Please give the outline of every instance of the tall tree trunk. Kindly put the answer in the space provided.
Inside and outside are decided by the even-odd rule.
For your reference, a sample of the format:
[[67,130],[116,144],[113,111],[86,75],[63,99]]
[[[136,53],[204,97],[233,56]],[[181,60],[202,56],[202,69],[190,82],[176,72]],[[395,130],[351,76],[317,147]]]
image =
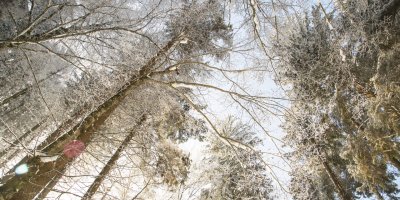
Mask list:
[[322,161],[322,159],[321,159],[323,166],[335,187],[336,190],[342,200],[352,200],[352,197],[347,193],[342,185],[339,180],[339,179],[334,172],[330,166],[326,161]]
[[[63,172],[67,166],[74,159],[68,158],[64,155],[60,155],[58,159],[54,162],[48,162],[44,163],[40,162],[40,158],[35,157],[27,162],[29,169],[29,173],[19,176],[15,176],[0,188],[0,190],[5,199],[13,199],[18,200],[27,199],[33,199],[44,187],[48,186],[48,183],[52,181],[55,176],[59,177],[61,172]],[[77,128],[75,128],[59,138],[56,142],[48,146],[44,151],[50,155],[57,154],[63,150],[63,146],[74,139],[84,142],[86,145],[90,140],[91,136],[104,122],[119,103],[120,98],[112,99],[114,101],[108,101],[101,107],[86,118],[82,124],[82,126],[76,125]]]
[[[321,153],[321,149],[317,149],[319,159],[328,175],[334,186],[336,191],[341,199],[344,200],[351,200],[353,199],[351,195],[348,193],[347,193],[345,189],[341,183],[340,180],[331,167],[327,161],[322,158],[323,152],[326,156],[326,152],[322,150],[322,152]],[[311,139],[311,142],[315,145],[316,145],[316,141],[313,139]]]
[[[59,137],[63,134],[74,129],[77,123],[78,125],[80,121],[79,119],[84,116],[84,114],[87,110],[85,105],[80,111],[76,113],[69,119],[64,122],[54,131],[35,149],[41,151],[50,144],[56,141],[58,137]],[[27,163],[29,159],[32,159],[28,156],[26,156],[18,162],[12,169],[8,171],[4,177],[0,179],[0,182],[4,183],[8,181],[9,178],[13,178],[11,176],[14,172],[16,167],[22,164]]]
[[[4,156],[10,149],[8,148],[13,148],[17,145],[27,137],[34,131],[39,128],[42,124],[46,122],[47,118],[45,118],[23,134],[14,140],[10,145],[10,146],[0,152],[0,157]],[[9,159],[9,158],[10,157],[6,158]]]
[[[132,89],[143,83],[146,78],[150,76],[159,61],[163,59],[165,55],[182,40],[183,33],[177,37],[172,39],[162,48],[158,51],[156,55],[147,62],[139,71],[139,76],[133,76],[119,91],[119,92],[106,101],[81,122],[75,126],[72,130],[58,138],[55,142],[47,146],[44,150],[44,152],[50,155],[57,154],[62,152],[64,145],[75,139],[79,140],[87,144],[90,140],[93,134],[104,122]],[[29,167],[29,172],[23,175],[15,176],[0,187],[0,193],[4,199],[24,200],[32,199],[38,194],[55,178],[60,178],[68,165],[74,160],[69,158],[62,154],[56,161],[52,162],[42,163],[38,157],[27,160],[27,163]]]
[[[34,86],[32,85],[28,86],[26,86],[22,89],[21,89],[13,94],[7,97],[0,102],[0,106],[1,106],[10,102],[16,99],[22,95],[26,94],[28,90],[32,87]],[[62,68],[48,74],[45,78],[39,80],[38,83],[39,84],[51,78],[56,75],[60,72],[67,68],[65,67]]]
[[9,102],[14,99],[15,99],[24,94],[28,91],[28,88],[24,88],[19,91],[6,98],[2,101],[0,102],[0,106],[1,106],[8,103]]
[[11,159],[17,155],[20,151],[21,150],[17,149],[13,152],[9,149],[16,146],[33,132],[46,122],[48,118],[45,118],[22,135],[11,143],[10,146],[9,146],[0,152],[0,157],[2,157],[6,155],[6,154],[10,154],[4,159],[3,159],[4,161],[0,163],[0,167],[4,167],[5,164]]
[[[95,194],[102,182],[106,176],[114,166],[116,162],[120,157],[121,152],[126,148],[131,140],[135,134],[135,130],[132,130],[124,140],[115,152],[107,163],[94,181],[89,188],[82,199],[83,200],[87,200],[91,199],[94,194]],[[141,125],[145,119],[144,115],[137,125],[137,127]]]

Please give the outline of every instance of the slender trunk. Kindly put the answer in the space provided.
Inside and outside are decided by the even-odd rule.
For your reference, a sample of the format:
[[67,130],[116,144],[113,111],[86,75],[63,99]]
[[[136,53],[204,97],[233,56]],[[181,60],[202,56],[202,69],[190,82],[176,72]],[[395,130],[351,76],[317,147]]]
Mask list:
[[58,182],[61,177],[62,177],[65,172],[66,168],[64,168],[64,171],[60,172],[53,177],[49,183],[44,187],[36,197],[36,199],[40,200],[45,199],[47,195]]
[[48,118],[44,119],[38,123],[34,126],[19,137],[14,140],[10,145],[10,146],[0,152],[0,157],[4,156],[9,150],[9,148],[13,148],[14,147],[20,143],[20,141],[22,141],[28,136],[29,136],[30,133],[34,131],[42,125],[47,119]]
[[[64,122],[49,136],[37,147],[35,148],[38,150],[42,150],[47,146],[52,143],[56,141],[58,137],[59,137],[66,132],[71,131],[74,127],[74,125],[79,124],[80,120],[79,120],[87,110],[84,108],[78,112],[74,114],[71,118]],[[16,167],[22,164],[27,163],[30,158],[29,156],[26,156],[18,162],[14,167],[8,171],[4,177],[0,179],[0,182],[4,183],[8,181],[8,179],[13,178],[12,174],[14,173]]]
[[14,105],[9,107],[4,108],[4,113],[2,109],[1,113],[2,112],[0,115],[1,117],[6,116],[15,111],[16,113],[21,112],[17,109],[23,107],[25,104],[25,102],[23,101],[19,102],[18,101],[18,105]]
[[26,93],[28,89],[29,88],[24,88],[19,91],[6,98],[2,101],[1,100],[0,105],[2,105],[6,104],[12,100],[15,99],[20,96]]
[[[6,98],[0,102],[0,106],[1,106],[19,97],[20,96],[25,94],[32,86],[26,86],[26,87],[22,89],[17,92]],[[38,83],[41,83],[51,78],[57,74],[67,68],[62,68],[57,70],[53,72],[52,72],[44,78],[39,80]]]
[[[320,152],[322,151],[319,149],[317,149],[319,159],[328,175],[334,186],[336,191],[341,199],[344,200],[351,200],[353,199],[351,195],[347,193],[345,189],[340,181],[339,177],[337,176],[331,167],[328,162],[321,157],[323,154],[321,153],[327,154],[326,153],[325,151]],[[314,145],[316,144],[316,143],[314,139],[311,140]]]
[[[4,199],[13,199],[17,200],[26,199],[32,199],[44,188],[50,189],[48,184],[56,177],[60,177],[65,170],[67,166],[73,159],[68,158],[64,155],[62,155],[54,162],[48,162],[44,163],[40,162],[40,158],[36,157],[27,161],[29,168],[29,172],[23,175],[15,176],[3,185],[0,190],[4,197]],[[77,125],[75,128],[59,138],[58,141],[50,145],[44,151],[50,155],[57,154],[62,151],[64,145],[70,141],[76,139],[81,141],[87,144],[90,140],[91,136],[104,122],[119,103],[119,97],[113,101],[106,104],[93,113],[83,122],[82,126]]]
[[[106,176],[114,166],[116,162],[119,158],[121,153],[127,146],[135,134],[135,132],[131,131],[115,152],[107,163],[94,181],[89,188],[82,199],[83,200],[88,200],[92,198],[92,197],[96,192]],[[137,126],[140,126],[141,124],[144,120],[144,118],[142,118],[140,122],[139,122]]]
[[[75,139],[82,141],[86,144],[90,141],[91,137],[122,101],[128,93],[130,91],[142,83],[151,74],[155,67],[155,64],[162,60],[167,53],[180,41],[182,34],[176,38],[174,38],[165,46],[159,50],[157,54],[144,65],[139,72],[140,76],[133,76],[128,83],[123,86],[118,93],[106,101],[94,111],[79,124],[76,125],[72,130],[58,138],[55,142],[47,146],[43,151],[49,155],[61,153],[65,144]],[[0,187],[0,193],[4,199],[13,199],[17,200],[26,199],[33,199],[44,188],[56,177],[59,178],[65,170],[67,166],[74,159],[70,159],[63,155],[62,155],[54,162],[41,163],[39,158],[35,157],[27,161],[28,166],[30,167],[28,173],[20,176],[15,176]]]
[[[43,124],[47,121],[47,118],[44,119],[22,135],[17,139],[12,142],[9,146],[0,152],[0,158],[8,153],[9,153],[10,149],[11,148],[15,147],[17,145],[33,132],[37,129]],[[0,166],[2,166],[6,163],[19,152],[19,150],[15,150],[14,153],[12,153],[5,158],[3,162],[0,163]]]
[[331,180],[334,185],[337,192],[342,200],[350,200],[353,198],[349,196],[340,182],[338,177],[336,175],[332,169],[326,161],[322,161],[322,163]]

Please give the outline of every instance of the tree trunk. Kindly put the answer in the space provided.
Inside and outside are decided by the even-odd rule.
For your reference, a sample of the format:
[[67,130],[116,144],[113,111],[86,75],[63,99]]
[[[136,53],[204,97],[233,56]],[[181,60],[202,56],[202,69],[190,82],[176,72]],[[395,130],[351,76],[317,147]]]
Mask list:
[[2,101],[0,102],[0,106],[5,104],[9,102],[14,99],[15,99],[20,96],[26,93],[28,89],[29,88],[24,88],[10,96],[6,98]]
[[352,200],[352,197],[349,195],[347,193],[342,185],[339,180],[339,179],[333,171],[329,165],[326,161],[322,161],[322,163],[331,180],[334,185],[337,192],[342,200]]
[[[328,175],[334,186],[336,191],[341,199],[344,200],[351,200],[353,199],[351,195],[347,193],[345,189],[341,183],[339,178],[338,177],[332,169],[327,161],[326,161],[320,156],[322,155],[321,151],[317,149],[319,159]],[[311,140],[314,145],[316,144],[316,143],[314,139]],[[324,155],[325,154],[327,153],[323,151]]]
[[[8,103],[13,100],[14,100],[20,96],[26,94],[27,91],[34,86],[30,85],[32,86],[27,86],[15,93],[10,96],[5,98],[5,99],[0,102],[0,106],[4,105],[4,104]],[[49,73],[45,78],[39,80],[38,83],[39,84],[51,78],[57,74],[67,68],[62,68],[60,69],[59,69],[54,72]]]
[[[40,150],[42,150],[47,146],[52,143],[56,141],[58,137],[59,137],[64,133],[70,131],[74,128],[74,125],[79,124],[79,120],[87,110],[84,108],[78,112],[74,114],[71,118],[64,122],[49,136],[35,149]],[[9,176],[14,173],[16,167],[24,163],[27,163],[30,158],[31,157],[26,156],[18,162],[15,166],[15,167],[8,171],[5,176],[1,179],[0,178],[0,182],[4,183],[8,181],[8,179],[12,177],[13,176]]]
[[[132,130],[121,144],[113,155],[107,163],[94,181],[89,188],[82,199],[83,200],[90,200],[92,197],[96,192],[104,179],[113,167],[118,159],[119,159],[121,153],[127,146],[135,134],[135,130]],[[140,126],[145,119],[143,116],[142,118],[136,126]]]
[[[29,168],[29,172],[23,175],[15,176],[0,188],[0,190],[5,199],[13,199],[17,200],[28,199],[32,199],[45,187],[52,181],[55,176],[59,177],[61,172],[63,172],[67,166],[73,159],[68,158],[64,155],[62,155],[54,162],[41,163],[39,157],[36,157],[27,161]],[[108,101],[99,108],[85,119],[81,127],[78,123],[75,128],[59,138],[57,141],[50,145],[45,150],[46,153],[50,155],[57,154],[63,150],[63,146],[74,139],[81,141],[86,144],[90,141],[91,136],[104,122],[119,103],[120,98],[112,98],[112,101]]]
[[[22,141],[34,131],[38,128],[45,122],[46,122],[47,118],[45,118],[23,134],[19,137],[14,140],[10,145],[10,146],[0,152],[0,157],[4,156],[10,149],[8,148],[12,148],[14,147],[20,143],[20,141]],[[6,160],[9,159],[8,157]]]
[[[72,130],[58,138],[55,142],[47,146],[43,151],[49,155],[57,154],[62,151],[65,144],[75,139],[84,142],[85,144],[89,143],[92,135],[104,122],[132,89],[143,83],[146,78],[150,76],[155,67],[155,64],[162,60],[169,51],[178,44],[183,34],[170,40],[163,48],[158,51],[156,55],[147,62],[139,71],[139,76],[135,76],[131,77],[130,81],[121,88],[118,93],[106,101],[81,122],[75,126]],[[27,160],[27,163],[29,167],[29,172],[23,175],[15,176],[0,187],[1,198],[18,200],[27,199],[32,199],[44,189],[56,177],[60,177],[68,165],[74,160],[69,158],[62,154],[57,160],[53,162],[41,163],[39,158],[37,157]]]
[[[2,157],[9,153],[10,153],[11,148],[15,147],[16,146],[28,136],[46,122],[48,118],[46,118],[34,126],[33,127],[11,143],[10,146],[0,152],[0,157]],[[4,160],[4,161],[0,163],[1,168],[2,167],[11,159],[17,155],[20,151],[21,150],[17,149],[15,151],[8,155],[7,156]]]

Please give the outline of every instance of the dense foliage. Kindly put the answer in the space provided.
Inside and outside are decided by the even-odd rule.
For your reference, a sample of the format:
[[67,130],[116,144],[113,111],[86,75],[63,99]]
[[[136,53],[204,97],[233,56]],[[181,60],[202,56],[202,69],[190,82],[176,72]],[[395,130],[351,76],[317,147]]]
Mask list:
[[[280,74],[282,81],[291,85],[290,96],[294,101],[284,126],[287,133],[286,139],[296,149],[290,154],[291,158],[298,162],[297,170],[293,171],[292,190],[296,199],[335,199],[337,195],[343,199],[347,199],[374,194],[377,199],[398,199],[399,187],[395,181],[400,167],[399,140],[399,118],[397,104],[400,96],[398,84],[399,71],[398,62],[399,18],[397,14],[398,6],[394,1],[338,1],[337,6],[329,13],[320,5],[313,7],[310,16],[306,15],[299,23],[296,33],[290,37],[290,42],[281,49],[289,56],[282,58],[287,61],[281,65]],[[307,184],[307,192],[300,190]]]

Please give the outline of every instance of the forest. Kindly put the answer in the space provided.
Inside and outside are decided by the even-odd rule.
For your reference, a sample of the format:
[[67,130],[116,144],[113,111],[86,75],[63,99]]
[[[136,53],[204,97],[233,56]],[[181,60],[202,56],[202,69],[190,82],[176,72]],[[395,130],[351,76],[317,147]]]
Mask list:
[[0,200],[90,200],[358,200],[400,200],[400,0],[0,0]]

